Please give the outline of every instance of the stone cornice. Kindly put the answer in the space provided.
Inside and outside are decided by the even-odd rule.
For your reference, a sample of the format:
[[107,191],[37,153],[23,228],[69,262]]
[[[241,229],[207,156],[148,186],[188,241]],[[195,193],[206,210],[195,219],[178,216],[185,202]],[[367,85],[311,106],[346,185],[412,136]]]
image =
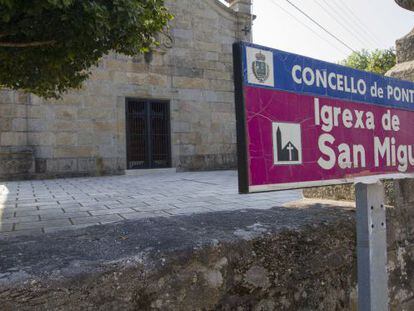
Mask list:
[[245,19],[253,18],[254,20],[254,16],[252,14],[248,14],[239,12],[237,12],[230,7],[225,5],[221,1],[217,0],[208,0],[207,2],[216,12],[225,17],[228,18],[235,20],[238,18],[247,18]]
[[400,6],[408,10],[414,11],[414,0],[395,0],[396,3]]

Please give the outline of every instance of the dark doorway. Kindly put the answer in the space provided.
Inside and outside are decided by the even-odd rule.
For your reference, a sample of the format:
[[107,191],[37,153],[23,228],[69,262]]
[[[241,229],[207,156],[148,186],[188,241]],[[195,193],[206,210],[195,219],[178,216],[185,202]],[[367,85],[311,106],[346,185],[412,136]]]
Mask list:
[[171,166],[171,154],[170,131],[170,115],[169,102],[162,101],[127,99],[126,104],[127,158],[127,169],[167,168]]

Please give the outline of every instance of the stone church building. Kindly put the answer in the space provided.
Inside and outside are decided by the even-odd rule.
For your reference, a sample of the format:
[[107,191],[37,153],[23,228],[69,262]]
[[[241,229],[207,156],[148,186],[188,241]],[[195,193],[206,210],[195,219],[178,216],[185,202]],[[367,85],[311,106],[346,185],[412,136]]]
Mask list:
[[176,168],[180,170],[198,170],[232,168],[236,167],[236,139],[233,86],[232,44],[238,40],[251,41],[251,0],[228,0],[226,5],[217,0],[167,0],[166,5],[175,16],[168,33],[160,35],[161,46],[151,53],[134,57],[112,54],[103,58],[82,90],[69,92],[59,100],[45,100],[33,95],[7,90],[0,90],[0,179],[113,174],[123,174],[126,170],[164,168]]

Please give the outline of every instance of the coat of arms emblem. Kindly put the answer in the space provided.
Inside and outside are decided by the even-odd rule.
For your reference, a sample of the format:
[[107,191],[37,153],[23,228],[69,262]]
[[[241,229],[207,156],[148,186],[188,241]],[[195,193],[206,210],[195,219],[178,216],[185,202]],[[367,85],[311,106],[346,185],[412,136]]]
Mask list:
[[257,60],[253,61],[252,66],[253,72],[258,81],[262,83],[266,81],[268,79],[270,72],[270,68],[268,64],[266,62],[266,56],[261,52],[260,52],[255,55],[256,59]]

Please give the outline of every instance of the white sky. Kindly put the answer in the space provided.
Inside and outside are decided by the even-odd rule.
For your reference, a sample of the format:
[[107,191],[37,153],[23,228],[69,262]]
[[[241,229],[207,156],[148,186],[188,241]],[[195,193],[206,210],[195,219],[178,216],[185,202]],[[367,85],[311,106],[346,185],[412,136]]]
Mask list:
[[[388,48],[395,45],[395,40],[407,34],[414,26],[414,13],[403,9],[396,5],[394,0],[290,0],[328,30],[342,40],[352,48],[358,50],[363,49]],[[286,0],[253,0],[253,12],[257,17],[254,23],[253,30],[254,43],[263,45],[332,62],[336,62],[343,59],[351,52],[293,8]],[[296,19],[284,12],[280,7],[296,17]],[[313,32],[300,23],[303,23],[311,28]]]

